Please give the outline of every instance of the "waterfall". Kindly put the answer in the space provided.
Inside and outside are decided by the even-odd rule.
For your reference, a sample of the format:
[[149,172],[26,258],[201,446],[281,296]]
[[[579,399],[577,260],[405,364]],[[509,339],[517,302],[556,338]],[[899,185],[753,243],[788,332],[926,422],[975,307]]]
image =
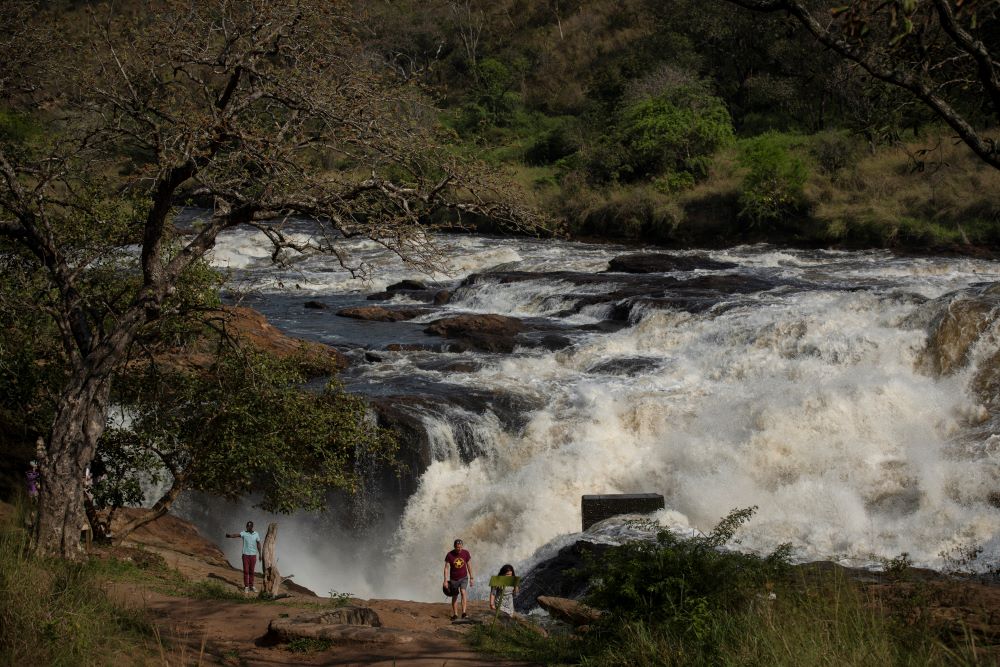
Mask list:
[[[999,349],[991,328],[979,333],[961,368],[942,375],[927,368],[928,333],[944,295],[1000,278],[1000,267],[988,261],[957,258],[899,258],[884,252],[797,251],[758,246],[709,252],[710,259],[730,267],[639,275],[606,272],[610,258],[628,252],[619,246],[445,235],[441,274],[421,277],[373,245],[351,240],[351,253],[384,270],[377,282],[359,283],[334,270],[330,259],[312,257],[282,269],[251,261],[261,240],[241,231],[220,239],[217,263],[237,268],[235,278],[266,286],[254,305],[286,332],[342,345],[385,349],[391,342],[433,340],[421,332],[428,321],[459,313],[493,313],[521,318],[533,330],[559,333],[568,343],[554,350],[532,344],[529,335],[512,354],[463,353],[457,356],[419,349],[381,353],[381,363],[358,363],[343,375],[347,388],[408,409],[419,427],[424,468],[409,489],[387,539],[377,547],[365,535],[316,545],[335,553],[379,548],[381,563],[364,588],[380,596],[434,599],[444,553],[456,536],[465,539],[478,575],[490,574],[503,562],[528,563],[536,551],[580,530],[581,494],[658,492],[667,500],[663,518],[679,528],[707,530],[734,508],[758,505],[759,512],[741,534],[741,548],[763,552],[790,541],[799,560],[834,559],[859,565],[906,551],[918,565],[940,566],[948,554],[970,543],[983,546],[983,562],[1000,562],[999,510],[992,504],[1000,487],[1000,437],[994,433],[994,407],[975,387],[990,386],[982,371]],[[318,293],[335,306],[364,304],[366,295],[402,278],[429,280],[454,292],[450,302],[412,323],[348,323],[331,312],[306,311],[300,304]]]

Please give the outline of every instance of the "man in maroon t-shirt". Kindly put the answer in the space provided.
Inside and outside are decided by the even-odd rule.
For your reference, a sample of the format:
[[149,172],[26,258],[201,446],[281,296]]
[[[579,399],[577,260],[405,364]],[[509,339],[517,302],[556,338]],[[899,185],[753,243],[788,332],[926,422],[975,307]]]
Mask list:
[[452,620],[456,620],[458,616],[457,603],[459,594],[461,595],[462,607],[462,618],[467,618],[467,588],[474,580],[471,564],[471,554],[463,548],[463,543],[462,539],[456,539],[453,544],[454,548],[445,555],[444,578],[443,584],[448,586],[451,592]]

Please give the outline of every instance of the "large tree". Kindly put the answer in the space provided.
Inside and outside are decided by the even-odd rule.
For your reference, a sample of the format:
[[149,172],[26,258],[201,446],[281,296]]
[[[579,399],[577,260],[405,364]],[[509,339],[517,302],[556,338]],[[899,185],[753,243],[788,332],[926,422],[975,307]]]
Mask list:
[[[472,165],[461,164],[436,146],[428,120],[432,115],[417,97],[392,83],[355,43],[353,21],[343,4],[329,0],[205,0],[149,0],[123,12],[113,4],[90,3],[84,10],[57,11],[14,0],[4,4],[2,43],[30,57],[0,70],[0,121],[0,236],[6,261],[16,265],[34,291],[31,297],[56,330],[66,371],[44,442],[43,483],[34,537],[37,554],[77,557],[84,502],[83,475],[105,430],[114,382],[140,340],[181,307],[178,290],[224,230],[245,224],[263,230],[278,249],[335,253],[346,270],[364,271],[340,250],[342,238],[366,236],[419,264],[434,260],[426,220],[441,208],[522,219],[514,208],[491,203],[497,194]],[[186,196],[212,203],[210,214],[186,230],[174,224],[175,205]],[[288,234],[283,224],[291,216],[312,219],[314,232],[308,239]]]
[[[844,58],[858,65],[874,78],[902,89],[913,95],[947,123],[982,160],[1000,170],[1000,138],[995,127],[1000,121],[1000,3],[996,0],[852,0],[846,3],[810,2],[803,0],[727,0],[738,5],[761,12],[785,12],[799,22],[822,44]],[[987,122],[993,129],[983,129]]]

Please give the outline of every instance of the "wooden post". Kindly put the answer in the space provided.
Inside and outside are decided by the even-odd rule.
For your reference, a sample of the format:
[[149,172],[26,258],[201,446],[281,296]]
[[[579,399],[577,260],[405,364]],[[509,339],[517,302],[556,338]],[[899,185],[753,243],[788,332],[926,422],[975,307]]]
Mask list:
[[276,564],[276,559],[275,554],[278,524],[273,522],[268,525],[267,532],[263,543],[261,559],[262,561],[263,582],[262,591],[272,596],[276,595],[281,582],[280,576]]

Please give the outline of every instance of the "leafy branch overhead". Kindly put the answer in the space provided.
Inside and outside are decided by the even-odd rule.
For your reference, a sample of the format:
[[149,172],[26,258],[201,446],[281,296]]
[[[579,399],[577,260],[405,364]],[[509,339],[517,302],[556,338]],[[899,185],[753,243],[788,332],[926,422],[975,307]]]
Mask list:
[[842,57],[855,63],[874,78],[908,91],[946,122],[982,160],[1000,170],[1000,140],[994,131],[983,130],[977,119],[985,113],[996,125],[1000,120],[1000,44],[996,37],[1000,20],[1000,2],[990,0],[855,0],[824,13],[803,0],[728,0],[737,5],[761,12],[786,12],[821,43]]
[[[344,237],[371,238],[419,268],[433,266],[436,251],[430,232],[436,221],[460,225],[464,214],[484,215],[515,227],[532,227],[535,218],[480,165],[453,155],[439,144],[433,114],[417,91],[395,80],[362,52],[347,3],[310,0],[275,3],[262,0],[191,2],[164,0],[132,12],[113,3],[95,3],[69,11],[17,0],[1,7],[5,26],[20,26],[2,42],[31,56],[0,63],[5,131],[0,132],[0,243],[18,263],[39,307],[54,323],[67,373],[54,406],[42,471],[45,478],[36,538],[40,552],[74,555],[83,496],[80,481],[102,435],[116,377],[147,340],[163,332],[159,324],[195,303],[179,297],[222,231],[241,225],[257,227],[281,250],[330,253],[356,275],[366,272],[340,250]],[[175,206],[193,197],[211,203],[211,214],[186,230],[174,223]],[[307,236],[287,232],[290,217],[311,219],[313,232]]]

